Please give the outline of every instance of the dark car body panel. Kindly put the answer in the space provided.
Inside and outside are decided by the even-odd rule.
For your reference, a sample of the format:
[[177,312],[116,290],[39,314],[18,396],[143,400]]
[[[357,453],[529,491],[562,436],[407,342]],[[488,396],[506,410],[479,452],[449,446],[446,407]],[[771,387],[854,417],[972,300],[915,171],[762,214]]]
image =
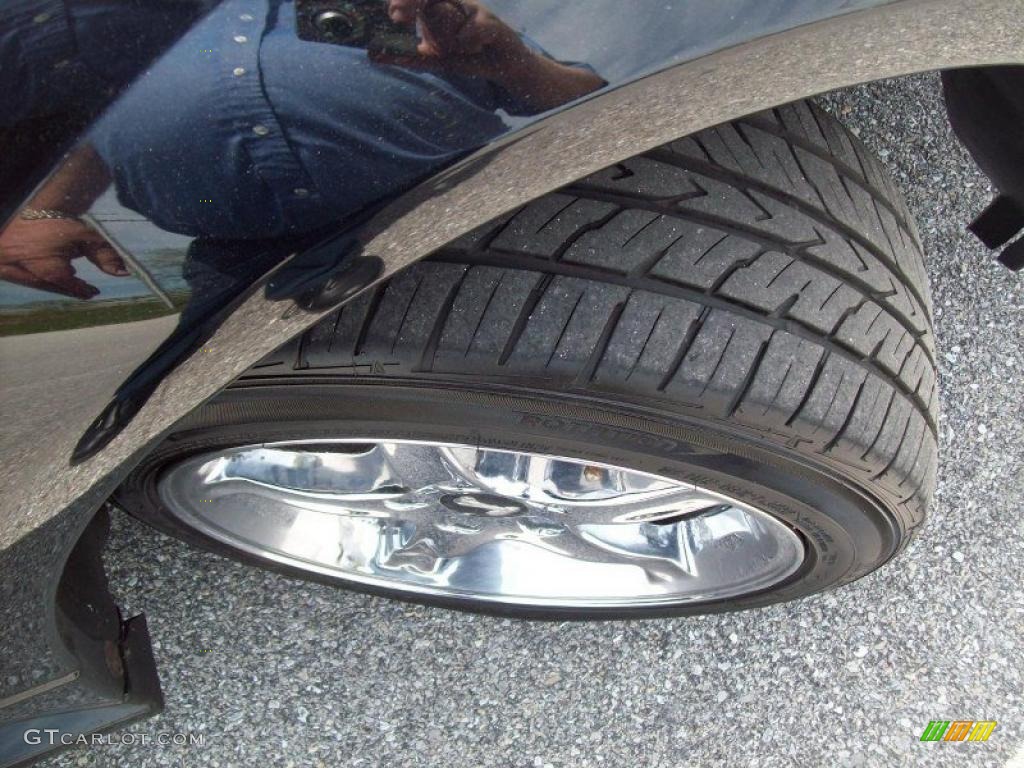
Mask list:
[[[359,210],[332,210],[334,221],[255,242],[169,233],[112,198],[93,222],[129,260],[134,276],[108,280],[93,272],[104,288],[90,301],[41,297],[0,283],[3,505],[0,535],[0,733],[0,765],[53,747],[27,748],[22,733],[42,720],[69,733],[113,727],[161,706],[143,623],[123,624],[95,567],[103,542],[93,517],[126,473],[176,422],[264,357],[351,297],[467,231],[575,179],[687,133],[766,108],[858,82],[926,70],[1024,62],[1017,0],[900,0],[892,3],[800,0],[644,3],[535,1],[489,3],[557,61],[583,63],[605,80],[604,87],[555,109],[519,116],[501,113],[505,128],[482,145],[466,146],[423,179],[407,173]],[[122,72],[66,111],[33,113],[3,129],[2,139],[24,155],[0,181],[0,209],[9,220],[131,77]],[[218,11],[199,3],[165,3],[162,32],[149,38],[134,63],[140,73],[176,36],[181,39],[164,57],[189,45],[189,25]],[[62,578],[67,563],[93,562],[89,578]]]
[[998,261],[1016,272],[1024,268],[1024,237],[1017,237],[1024,228],[1024,132],[1020,129],[1024,121],[1024,66],[1004,66],[943,71],[944,95],[951,124],[958,136],[995,187],[996,195],[993,201],[970,225],[971,231],[988,247],[994,249],[1002,248]]

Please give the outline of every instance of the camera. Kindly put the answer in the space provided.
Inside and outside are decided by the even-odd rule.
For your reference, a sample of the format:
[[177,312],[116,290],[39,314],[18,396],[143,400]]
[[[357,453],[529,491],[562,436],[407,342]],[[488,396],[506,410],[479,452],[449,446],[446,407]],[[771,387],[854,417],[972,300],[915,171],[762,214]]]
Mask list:
[[386,0],[297,0],[296,5],[298,37],[303,40],[352,47],[380,50],[395,54],[414,54],[418,43],[414,25],[407,26],[394,23],[388,16]]

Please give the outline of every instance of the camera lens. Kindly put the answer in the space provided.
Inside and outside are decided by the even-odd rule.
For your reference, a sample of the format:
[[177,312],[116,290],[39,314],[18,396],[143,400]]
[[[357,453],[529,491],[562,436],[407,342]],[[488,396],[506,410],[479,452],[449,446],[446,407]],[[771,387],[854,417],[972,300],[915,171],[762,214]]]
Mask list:
[[325,10],[316,15],[314,22],[318,30],[331,42],[341,43],[358,42],[364,32],[362,19],[351,11],[352,10]]

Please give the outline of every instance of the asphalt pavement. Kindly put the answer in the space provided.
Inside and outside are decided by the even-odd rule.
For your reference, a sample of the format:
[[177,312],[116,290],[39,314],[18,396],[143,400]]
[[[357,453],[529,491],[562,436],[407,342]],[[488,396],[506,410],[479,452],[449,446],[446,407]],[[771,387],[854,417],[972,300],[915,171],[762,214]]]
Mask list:
[[[166,713],[128,729],[133,734],[201,734],[203,746],[109,745],[71,751],[47,763],[54,766],[539,766],[759,766],[1024,766],[1024,302],[1024,276],[1009,273],[963,227],[989,201],[989,184],[950,133],[935,76],[919,76],[843,91],[821,100],[884,159],[907,195],[925,241],[935,303],[942,385],[941,464],[938,493],[926,528],[898,560],[855,584],[798,602],[749,612],[684,619],[595,623],[539,623],[471,615],[389,601],[269,574],[187,547],[118,514],[107,558],[114,593],[129,612],[147,612],[167,704]],[[986,743],[923,743],[918,740],[930,720],[998,720]]]

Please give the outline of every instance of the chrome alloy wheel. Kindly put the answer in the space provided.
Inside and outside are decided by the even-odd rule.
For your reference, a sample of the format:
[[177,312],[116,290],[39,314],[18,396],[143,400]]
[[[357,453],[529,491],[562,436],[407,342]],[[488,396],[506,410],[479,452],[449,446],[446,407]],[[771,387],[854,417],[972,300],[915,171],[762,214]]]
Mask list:
[[170,468],[158,481],[158,494],[172,515],[211,538],[268,560],[343,580],[423,596],[438,596],[512,605],[575,608],[653,606],[714,600],[749,594],[776,585],[798,570],[806,554],[800,537],[776,518],[751,506],[690,484],[606,464],[537,454],[414,441],[321,440],[252,445],[193,456]]

